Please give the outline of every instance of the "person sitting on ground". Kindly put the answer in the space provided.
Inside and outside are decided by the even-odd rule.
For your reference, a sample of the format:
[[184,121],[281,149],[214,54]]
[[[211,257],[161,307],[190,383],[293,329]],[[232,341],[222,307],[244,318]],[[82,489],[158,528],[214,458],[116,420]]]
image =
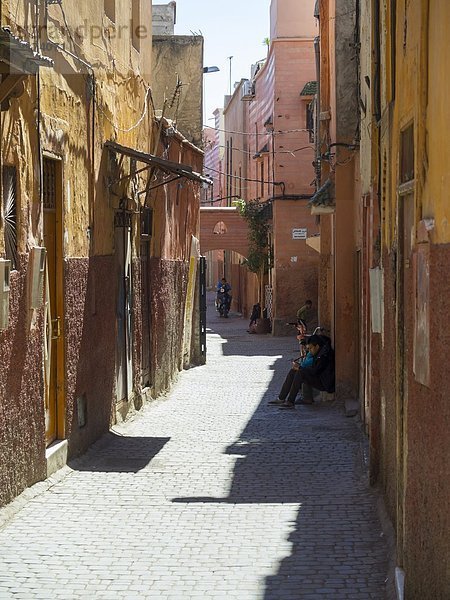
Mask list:
[[[312,393],[312,387],[321,391],[333,392],[335,385],[335,375],[334,352],[326,336],[312,335],[308,341],[308,350],[314,357],[312,366],[307,366],[299,365],[297,361],[293,361],[292,366],[284,382],[277,399],[269,403],[276,405],[284,409],[291,409],[295,408],[295,399],[303,384],[307,384]],[[304,398],[303,404],[312,404],[313,401],[311,392],[310,397]]]
[[308,323],[311,320],[312,316],[312,301],[310,300],[306,300],[304,305],[297,311],[297,319],[299,324],[304,324],[305,328],[305,332]]
[[259,302],[258,302],[254,305],[253,306],[252,311],[250,319],[249,327],[247,330],[248,333],[255,333],[256,323],[257,325],[257,320],[261,318],[261,307]]

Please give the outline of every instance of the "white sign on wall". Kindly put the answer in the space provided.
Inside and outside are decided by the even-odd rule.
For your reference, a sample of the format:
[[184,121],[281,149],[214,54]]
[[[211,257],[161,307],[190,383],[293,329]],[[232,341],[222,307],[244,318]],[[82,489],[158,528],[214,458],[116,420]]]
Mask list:
[[307,236],[307,228],[295,228],[297,229],[292,229],[292,239],[297,240],[306,240]]

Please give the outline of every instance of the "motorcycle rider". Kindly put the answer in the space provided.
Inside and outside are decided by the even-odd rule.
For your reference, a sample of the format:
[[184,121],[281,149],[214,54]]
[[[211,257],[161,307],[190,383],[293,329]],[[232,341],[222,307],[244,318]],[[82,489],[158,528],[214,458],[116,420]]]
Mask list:
[[230,308],[231,302],[231,287],[224,276],[217,285],[217,293],[216,304],[218,305],[220,316],[228,317],[228,313]]

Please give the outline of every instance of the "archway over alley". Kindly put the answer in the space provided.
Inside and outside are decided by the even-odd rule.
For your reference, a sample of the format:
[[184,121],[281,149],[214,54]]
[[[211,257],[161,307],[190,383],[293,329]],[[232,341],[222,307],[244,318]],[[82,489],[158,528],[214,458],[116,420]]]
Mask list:
[[240,254],[244,257],[248,257],[248,226],[236,207],[213,207],[205,206],[200,208],[200,245],[202,254],[212,250],[228,250],[236,252]]

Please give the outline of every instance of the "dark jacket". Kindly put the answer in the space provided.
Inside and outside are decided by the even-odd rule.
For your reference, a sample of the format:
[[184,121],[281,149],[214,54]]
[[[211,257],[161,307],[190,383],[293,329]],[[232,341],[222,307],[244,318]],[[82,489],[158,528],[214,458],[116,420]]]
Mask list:
[[304,370],[320,381],[321,387],[324,391],[331,392],[335,392],[335,368],[334,351],[329,343],[325,343],[320,349],[318,353],[315,357],[313,365],[309,367],[305,367]]

